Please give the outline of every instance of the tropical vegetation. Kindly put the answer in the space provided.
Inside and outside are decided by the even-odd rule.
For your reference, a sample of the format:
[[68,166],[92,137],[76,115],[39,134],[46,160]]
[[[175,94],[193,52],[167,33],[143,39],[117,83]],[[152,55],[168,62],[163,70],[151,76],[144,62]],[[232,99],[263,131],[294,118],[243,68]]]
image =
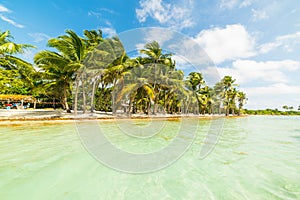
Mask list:
[[17,57],[17,55],[34,46],[26,44],[17,44],[12,42],[9,31],[0,32],[0,94],[29,95],[41,102],[47,102],[56,108],[60,107],[68,112],[94,112],[99,111],[130,115],[140,113],[148,115],[165,114],[212,114],[239,115],[244,113],[243,107],[247,99],[246,94],[238,89],[235,78],[226,75],[212,87],[205,82],[205,78],[201,72],[192,72],[185,75],[184,71],[178,69],[171,53],[164,51],[156,40],[145,44],[138,57],[130,58],[127,54],[122,43],[117,37],[103,38],[101,30],[84,30],[82,37],[71,30],[66,30],[65,34],[49,40],[47,46],[54,50],[42,50],[35,55],[33,65]]
[[[285,110],[283,111],[276,108],[274,109],[267,108],[269,109],[259,110],[251,110],[245,109],[244,112],[245,114],[254,115],[300,115],[300,110],[299,108],[298,111],[292,109],[288,110]],[[300,108],[300,106],[298,107]]]

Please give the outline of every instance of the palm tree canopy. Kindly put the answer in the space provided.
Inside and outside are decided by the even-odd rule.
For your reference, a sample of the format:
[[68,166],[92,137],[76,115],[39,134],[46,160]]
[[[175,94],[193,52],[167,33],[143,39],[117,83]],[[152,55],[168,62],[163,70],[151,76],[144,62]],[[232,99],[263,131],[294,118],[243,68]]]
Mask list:
[[199,72],[192,72],[188,75],[188,79],[187,77],[189,83],[194,91],[200,90],[201,87],[205,82],[201,73]]

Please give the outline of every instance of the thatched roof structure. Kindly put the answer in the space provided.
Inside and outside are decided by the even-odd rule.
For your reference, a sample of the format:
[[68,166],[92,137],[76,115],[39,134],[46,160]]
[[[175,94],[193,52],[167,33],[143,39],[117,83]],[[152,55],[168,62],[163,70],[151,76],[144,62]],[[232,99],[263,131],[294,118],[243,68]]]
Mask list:
[[27,95],[21,95],[5,94],[0,94],[0,101],[20,101],[22,100],[28,102],[34,102],[35,100],[35,98],[31,96]]

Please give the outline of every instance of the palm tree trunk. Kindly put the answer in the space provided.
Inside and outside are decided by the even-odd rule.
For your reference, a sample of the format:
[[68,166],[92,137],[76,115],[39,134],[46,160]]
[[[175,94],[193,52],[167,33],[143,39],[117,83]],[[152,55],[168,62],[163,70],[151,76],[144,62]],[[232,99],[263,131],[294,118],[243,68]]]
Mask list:
[[94,106],[95,108],[94,103],[94,98],[96,85],[96,81],[94,79],[93,84],[93,85],[91,97],[91,113],[95,112],[94,111]]
[[74,102],[74,111],[75,115],[77,115],[78,107],[78,99],[79,85],[79,81],[80,80],[76,81],[76,86],[74,87],[76,87],[75,91]]
[[229,104],[227,102],[226,109],[225,113],[227,113],[224,115],[228,116],[229,114]]
[[150,97],[147,105],[147,115],[150,115],[151,109],[151,102]]
[[67,113],[71,113],[71,111],[68,104],[67,95],[67,90],[65,85],[64,87],[64,91],[63,95],[64,93],[63,99],[63,103],[65,108],[67,112]]
[[85,87],[85,83],[84,76],[82,76],[82,93],[83,97],[82,95],[83,99],[83,115],[86,111],[86,98]]
[[116,94],[116,91],[115,93],[116,89],[116,80],[114,80],[113,83],[112,100],[112,112],[114,116],[116,113],[116,101],[115,103],[116,96],[115,98]]

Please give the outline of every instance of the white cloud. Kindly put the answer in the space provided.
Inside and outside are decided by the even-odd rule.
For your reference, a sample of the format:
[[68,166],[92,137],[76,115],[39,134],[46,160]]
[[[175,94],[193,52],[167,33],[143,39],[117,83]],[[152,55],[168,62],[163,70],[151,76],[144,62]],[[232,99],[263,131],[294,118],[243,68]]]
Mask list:
[[176,63],[176,68],[181,70],[185,70],[192,65],[183,57],[179,55],[173,55],[172,58]]
[[249,82],[260,81],[278,83],[288,83],[289,79],[286,73],[298,70],[300,69],[300,62],[298,61],[287,60],[279,61],[273,61],[259,62],[251,60],[238,60],[234,61],[231,68],[217,68],[222,77],[226,75],[230,75],[237,79],[237,83],[245,83]]
[[166,29],[155,28],[148,30],[148,28],[144,41],[145,39],[145,42],[157,41],[162,47],[166,41],[168,41],[173,38],[174,32],[170,30]]
[[191,27],[195,24],[194,23],[192,16],[191,10],[193,3],[191,0],[189,1],[185,1],[181,4],[180,4],[173,2],[169,4],[165,3],[161,0],[140,0],[139,4],[140,4],[141,9],[136,9],[136,15],[140,23],[141,22],[142,23],[146,21],[148,17],[153,19],[160,23],[161,25],[165,25],[169,27],[175,28],[180,30],[184,28]]
[[163,45],[168,41],[172,39],[173,39],[174,33],[174,32],[168,29],[162,28],[148,28],[144,29],[137,29],[138,34],[140,31],[141,30],[143,34],[143,41],[142,43],[138,43],[134,46],[136,46],[136,49],[143,49],[146,43],[152,42],[153,41],[157,41],[162,49],[166,50],[167,48],[167,47]]
[[24,25],[19,24],[13,20],[6,17],[2,15],[0,15],[0,18],[4,21],[18,28],[24,28]]
[[103,11],[107,13],[115,15],[118,14],[116,11],[106,8],[100,8],[100,11]]
[[275,83],[277,84],[273,84],[266,86],[255,87],[241,88],[243,89],[253,96],[268,95],[274,95],[293,94],[300,94],[300,85],[289,85],[282,83]]
[[250,4],[251,6],[253,2],[251,1],[253,0],[243,0],[240,5],[239,7],[241,8],[250,6]]
[[232,9],[238,5],[239,1],[240,0],[221,0],[220,4],[220,8],[223,9]]
[[89,11],[88,14],[88,16],[94,16],[98,18],[101,16],[101,13],[96,12],[92,11]]
[[247,96],[248,100],[246,105],[245,107],[252,109],[256,109],[275,108],[282,109],[282,106],[285,105],[294,106],[294,108],[298,108],[300,97],[300,85],[290,85],[282,83],[277,83],[269,85],[265,86],[253,87],[248,87],[240,88],[240,90],[245,92]]
[[253,21],[257,21],[262,20],[270,18],[269,17],[266,12],[267,11],[261,10],[257,10],[253,9],[251,10],[252,12],[252,19]]
[[221,0],[219,4],[219,7],[224,10],[230,10],[236,8],[242,8],[251,6],[256,0],[241,0],[243,1],[239,0]]
[[11,12],[9,9],[0,4],[0,12]]
[[274,42],[266,43],[259,46],[259,52],[262,53],[266,53],[277,48],[281,48],[288,52],[289,52],[293,51],[295,47],[299,46],[300,42],[300,31],[293,34],[290,34],[276,37]]
[[112,27],[101,27],[103,28],[99,28],[102,30],[103,34],[107,36],[108,37],[112,37],[117,35],[116,30]]
[[245,27],[239,24],[232,25],[228,25],[224,28],[214,28],[207,30],[202,31],[197,35],[195,39],[204,49],[208,55],[215,63],[219,63],[223,62],[227,60],[232,60],[240,58],[245,58],[250,57],[255,55],[255,49],[254,51],[255,42],[254,38],[248,33]]
[[38,43],[45,40],[49,40],[50,38],[51,37],[46,34],[42,33],[29,33],[28,35],[32,37],[33,38],[35,43]]
[[[1,14],[0,17],[0,19],[14,26],[19,28],[23,28],[25,26],[20,24],[19,24],[13,20],[8,18],[8,17],[5,16]],[[4,6],[0,4],[0,13],[9,13],[12,11],[10,10]]]

